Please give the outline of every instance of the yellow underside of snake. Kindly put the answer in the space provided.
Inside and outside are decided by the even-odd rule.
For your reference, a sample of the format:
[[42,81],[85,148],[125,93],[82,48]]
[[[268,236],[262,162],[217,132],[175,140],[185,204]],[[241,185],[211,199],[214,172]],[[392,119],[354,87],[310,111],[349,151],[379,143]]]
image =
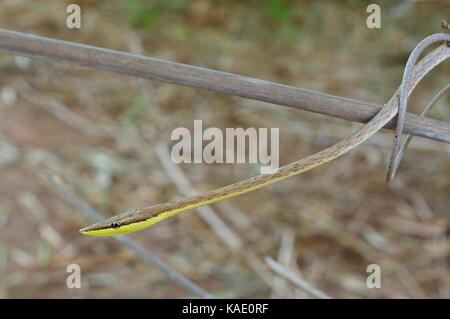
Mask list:
[[[272,174],[261,175],[195,196],[180,200],[158,205],[134,209],[125,213],[115,216],[103,222],[95,224],[80,230],[82,234],[97,236],[111,236],[132,233],[147,228],[184,212],[203,206],[211,204],[256,190],[269,185],[299,174],[331,161],[351,150],[365,141],[382,128],[397,115],[398,108],[398,90],[383,108],[366,124],[353,134],[334,145],[298,161],[281,167]],[[422,78],[436,66],[448,57],[449,48],[444,45],[429,54],[417,64],[414,71],[412,84],[407,93],[409,95]]]

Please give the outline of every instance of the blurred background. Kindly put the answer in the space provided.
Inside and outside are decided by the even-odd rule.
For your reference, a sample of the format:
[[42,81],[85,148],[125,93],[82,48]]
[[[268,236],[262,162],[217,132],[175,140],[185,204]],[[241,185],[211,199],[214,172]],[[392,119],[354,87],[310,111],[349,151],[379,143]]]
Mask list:
[[[93,223],[80,208],[67,203],[48,182],[47,175],[58,176],[70,192],[107,217],[132,208],[186,197],[178,184],[188,181],[198,192],[213,189],[259,174],[259,164],[186,164],[174,166],[167,154],[172,130],[178,127],[192,128],[194,119],[203,119],[203,127],[280,127],[280,162],[285,165],[322,149],[353,133],[360,124],[250,100],[88,69],[0,54],[0,298],[133,298],[196,297],[192,291],[181,286],[113,238],[96,238],[80,235],[78,229]],[[384,129],[363,145],[331,163],[259,191],[212,206],[207,215],[190,212],[129,237],[210,294],[232,298],[308,298],[312,297],[275,274],[265,263],[267,255],[280,262],[284,267],[335,298],[450,298],[449,254],[450,174],[449,145],[415,137],[403,160],[396,178],[390,185],[385,183],[385,170],[393,134]],[[404,66],[413,47],[425,36],[439,31],[440,19],[449,19],[450,1],[376,1],[381,7],[382,29],[368,29],[366,7],[373,1],[301,1],[267,0],[231,1],[181,0],[75,1],[82,9],[82,29],[69,29],[65,26],[67,1],[0,0],[0,27],[216,69],[379,104],[386,102],[400,84]],[[450,65],[446,63],[433,71],[415,91],[408,110],[417,114],[448,81]],[[366,267],[374,262],[382,267],[381,289],[366,288]],[[68,264],[78,264],[81,269],[81,289],[69,289],[66,284]],[[430,117],[450,121],[449,96],[437,104]],[[216,219],[222,223],[211,223],[211,213]]]

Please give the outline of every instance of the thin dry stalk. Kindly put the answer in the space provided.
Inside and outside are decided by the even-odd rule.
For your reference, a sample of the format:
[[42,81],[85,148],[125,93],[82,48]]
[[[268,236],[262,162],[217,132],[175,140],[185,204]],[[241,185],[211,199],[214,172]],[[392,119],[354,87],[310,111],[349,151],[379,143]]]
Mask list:
[[272,271],[273,271],[278,275],[286,279],[290,282],[296,287],[308,293],[312,296],[319,299],[331,299],[331,297],[305,280],[299,277],[293,272],[287,269],[282,265],[270,257],[266,257],[266,263]]
[[[278,256],[278,262],[284,266],[288,268],[291,263],[293,258],[293,253],[295,241],[295,234],[291,231],[287,230],[282,233],[280,246]],[[286,278],[278,276],[274,278],[272,290],[272,297],[278,298],[286,293]]]
[[450,34],[438,33],[429,36],[419,42],[413,50],[408,59],[403,76],[402,83],[400,88],[398,106],[398,113],[397,124],[394,137],[394,141],[386,177],[388,181],[392,180],[395,174],[401,159],[401,139],[405,124],[405,119],[408,99],[410,90],[413,86],[414,78],[413,79],[414,68],[421,54],[431,45],[438,42],[450,42]]
[[[381,110],[380,106],[303,89],[228,73],[132,54],[64,41],[38,36],[0,29],[0,51],[63,63],[79,65],[133,76],[203,89],[217,92],[226,93],[242,97],[300,109],[307,111],[328,115],[352,121],[367,123]],[[448,143],[450,143],[450,126],[445,122],[424,118],[408,113],[405,118],[404,131],[407,133]],[[396,124],[392,121],[384,127],[394,129]]]
[[[420,115],[421,117],[425,117],[431,110],[434,106],[440,99],[443,96],[447,93],[450,88],[450,84],[448,84],[438,92],[432,99],[429,104],[428,104]],[[395,158],[395,162],[393,163],[394,167],[392,174],[395,175],[395,171],[396,171],[398,167],[406,149],[409,145],[413,137],[412,135],[409,135],[403,144],[401,145]]]

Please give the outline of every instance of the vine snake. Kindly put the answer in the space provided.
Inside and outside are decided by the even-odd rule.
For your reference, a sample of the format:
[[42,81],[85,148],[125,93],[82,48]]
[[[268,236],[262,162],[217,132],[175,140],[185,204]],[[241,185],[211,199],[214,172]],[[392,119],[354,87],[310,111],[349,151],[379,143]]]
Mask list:
[[[211,204],[253,191],[288,178],[297,175],[333,160],[349,151],[362,143],[382,128],[398,114],[398,99],[401,85],[392,97],[378,113],[366,124],[354,133],[336,144],[307,157],[279,168],[274,173],[266,175],[260,175],[220,188],[198,195],[179,200],[153,206],[138,208],[126,212],[80,230],[82,234],[97,236],[110,236],[126,234],[142,230],[182,213],[203,206]],[[450,56],[450,48],[443,44],[423,58],[415,67],[410,84],[407,88],[407,96],[409,96],[418,83],[435,67]]]

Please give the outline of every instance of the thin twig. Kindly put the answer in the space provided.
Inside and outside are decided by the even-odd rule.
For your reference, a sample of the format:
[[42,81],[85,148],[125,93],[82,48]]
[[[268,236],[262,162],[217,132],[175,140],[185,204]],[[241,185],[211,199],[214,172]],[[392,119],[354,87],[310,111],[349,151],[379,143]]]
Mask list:
[[450,42],[450,34],[438,33],[427,37],[418,43],[410,55],[407,62],[403,76],[399,97],[397,125],[394,137],[394,142],[388,167],[386,177],[387,181],[392,180],[395,175],[399,162],[399,154],[401,146],[401,139],[405,124],[405,118],[408,99],[410,89],[413,85],[412,83],[413,79],[414,67],[418,59],[424,50],[431,45],[438,42]]
[[[392,173],[392,177],[394,177],[403,156],[406,149],[409,145],[413,137],[412,135],[408,135],[407,139],[405,141],[400,147],[393,163]],[[420,115],[421,117],[425,117],[431,110],[434,106],[440,99],[443,95],[445,95],[450,88],[450,84],[447,84],[444,88],[435,95]]]
[[[291,231],[287,230],[282,233],[280,246],[278,256],[278,262],[285,267],[289,267],[292,260],[295,241],[295,234]],[[277,298],[282,297],[286,290],[286,280],[284,277],[276,276],[273,283],[272,288],[272,297]]]
[[[365,123],[369,121],[380,111],[381,106],[298,88],[228,73],[132,54],[27,34],[0,29],[0,51],[64,63],[84,66],[154,80],[230,94],[247,98],[300,109],[307,111],[328,115],[352,121]],[[404,132],[440,141],[450,144],[450,126],[445,122],[421,117],[408,113],[405,119]],[[395,128],[395,123],[392,121],[384,127],[391,129]]]
[[81,131],[82,132],[97,137],[112,137],[114,128],[109,126],[91,121],[84,118],[56,99],[39,93],[26,81],[20,81],[18,94],[28,102],[41,107],[52,114],[60,120],[71,127]]
[[282,265],[270,257],[266,257],[266,263],[272,271],[274,271],[277,275],[281,276],[289,281],[298,288],[308,293],[312,296],[316,298],[323,299],[331,299],[332,297],[325,293],[308,282],[301,278],[291,271],[287,269]]
[[[126,236],[117,236],[113,238],[120,242],[130,250],[145,263],[159,270],[169,278],[179,285],[185,288],[201,298],[214,298],[214,295],[207,292],[184,276],[173,269],[167,264],[134,240]],[[61,179],[56,176],[48,176],[49,183],[64,200],[78,209],[87,217],[94,222],[100,221],[104,219],[103,215],[92,208],[85,202],[68,190],[61,180]]]

